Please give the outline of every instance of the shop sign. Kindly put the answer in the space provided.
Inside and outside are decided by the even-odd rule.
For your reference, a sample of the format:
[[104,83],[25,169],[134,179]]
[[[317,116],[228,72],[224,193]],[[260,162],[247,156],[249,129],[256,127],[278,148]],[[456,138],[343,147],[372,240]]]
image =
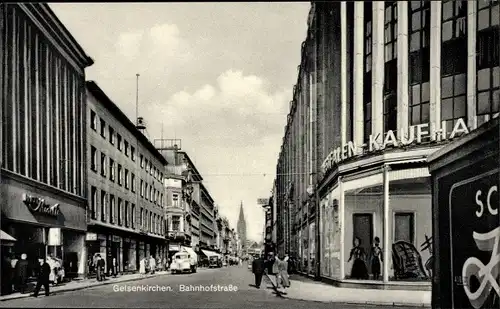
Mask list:
[[498,308],[499,302],[500,290],[498,285],[500,253],[500,232],[498,208],[499,202],[498,194],[499,168],[492,171],[455,183],[451,188],[449,194],[449,204],[451,215],[450,229],[451,241],[452,272],[451,272],[453,303],[455,308],[463,308],[471,306],[476,309],[485,308]]
[[86,235],[86,240],[89,241],[96,241],[97,239],[97,234],[95,233],[91,233],[87,232]]
[[51,228],[49,229],[48,238],[48,245],[51,246],[61,246],[62,243],[61,230],[60,228]]
[[45,202],[45,200],[37,197],[31,196],[27,194],[23,194],[23,200],[24,204],[28,206],[29,210],[33,213],[40,213],[56,217],[60,214],[60,211],[59,204],[50,205]]
[[396,148],[405,146],[421,144],[425,139],[429,138],[434,141],[439,141],[450,140],[462,135],[470,132],[464,119],[460,117],[451,132],[447,132],[446,121],[442,122],[440,131],[438,130],[432,135],[430,131],[430,124],[428,123],[410,126],[407,131],[399,130],[388,130],[380,139],[380,135],[370,135],[368,143],[358,145],[351,141],[344,145],[333,150],[327,157],[322,164],[322,169],[324,173],[328,172],[333,166],[347,159],[367,153],[382,150],[388,147],[394,147]]

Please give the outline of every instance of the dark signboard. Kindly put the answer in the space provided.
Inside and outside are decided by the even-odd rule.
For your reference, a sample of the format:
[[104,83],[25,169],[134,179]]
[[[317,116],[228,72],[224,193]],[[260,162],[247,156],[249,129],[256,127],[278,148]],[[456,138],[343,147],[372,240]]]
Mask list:
[[[498,284],[500,260],[500,231],[498,210],[499,206],[498,191],[499,173],[497,168],[486,172],[483,165],[483,172],[470,166],[465,177],[457,177],[448,191],[449,221],[450,274],[450,297],[452,308],[499,308],[500,288]],[[472,173],[475,171],[481,174]]]
[[44,199],[37,197],[31,196],[27,194],[23,194],[23,200],[24,204],[28,206],[29,210],[33,213],[39,213],[51,216],[56,217],[60,214],[60,211],[59,204],[49,205]]

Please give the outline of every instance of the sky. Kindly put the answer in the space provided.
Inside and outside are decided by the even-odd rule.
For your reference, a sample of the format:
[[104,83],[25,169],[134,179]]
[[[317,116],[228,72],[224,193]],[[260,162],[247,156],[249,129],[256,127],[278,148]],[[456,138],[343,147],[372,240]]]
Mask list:
[[222,213],[235,229],[241,201],[247,222],[247,238],[257,241],[263,240],[264,214],[256,199],[270,197],[285,124],[300,61],[300,46],[306,35],[310,3],[260,3],[54,3],[49,5],[95,63],[85,71],[87,80],[94,80],[131,120],[136,119],[136,73],[140,74],[138,114],[146,120],[148,138],[176,138],[182,140],[182,150],[186,151],[204,179],[204,183]]

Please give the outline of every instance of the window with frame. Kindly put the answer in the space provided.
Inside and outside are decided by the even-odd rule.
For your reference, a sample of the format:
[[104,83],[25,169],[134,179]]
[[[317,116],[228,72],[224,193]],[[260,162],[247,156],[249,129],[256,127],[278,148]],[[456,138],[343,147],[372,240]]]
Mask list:
[[101,117],[100,119],[100,135],[104,138],[106,138],[106,123]]
[[177,194],[173,194],[172,198],[173,202],[173,207],[178,207],[176,208],[180,207],[179,202],[179,195]]
[[409,20],[409,69],[409,119],[410,125],[416,125],[430,122],[430,87],[429,83],[430,77],[430,1],[410,1]]
[[91,219],[97,220],[97,188],[93,186],[91,186],[91,206],[90,204]]
[[363,83],[364,87],[363,98],[364,104],[363,108],[364,118],[364,140],[366,143],[369,139],[369,137],[372,133],[372,50],[373,30],[372,13],[373,7],[372,2],[367,1],[364,5],[364,11],[367,12],[364,16],[365,17],[364,24],[365,22],[364,29],[365,44],[364,53],[364,74]]
[[131,182],[130,180],[131,186],[131,190],[134,194],[136,192],[135,181],[135,174],[133,173],[131,173]]
[[150,160],[149,167],[149,172],[152,177],[153,174],[153,166],[151,161]]
[[92,110],[90,110],[90,116],[91,122],[90,120],[91,129],[94,129],[92,130],[97,131],[97,117],[96,113]]
[[127,189],[129,189],[129,173],[128,169],[125,169],[124,177],[125,187]]
[[149,215],[149,229],[150,233],[152,233],[153,227],[153,215],[151,212]]
[[143,168],[144,168],[144,157],[141,153],[140,158],[140,167]]
[[490,119],[499,112],[500,98],[500,39],[499,34],[500,32],[499,1],[485,0],[476,2],[477,8],[477,34],[476,59],[477,73],[476,77],[477,85],[477,95],[476,106],[477,124],[480,125]]
[[145,199],[148,200],[149,200],[149,194],[148,185],[146,181],[145,184]]
[[91,146],[91,170],[95,172],[97,172],[97,149],[93,146]]
[[144,197],[144,190],[145,190],[144,186],[144,182],[141,178],[140,183],[140,191],[141,197]]
[[110,125],[109,128],[109,141],[113,146],[115,142],[114,137],[115,133],[113,128]]
[[118,198],[117,210],[118,224],[119,225],[121,226],[123,224],[123,220],[122,215],[123,217],[122,208],[122,199],[120,198]]
[[131,160],[135,162],[136,158],[135,153],[135,149],[132,145],[131,148]]
[[119,134],[117,134],[117,147],[119,151],[122,151],[122,136]]
[[129,207],[129,203],[130,202],[126,201],[124,203],[124,223],[125,227],[129,227],[130,219]]
[[449,133],[453,128],[459,118],[467,118],[466,92],[467,88],[467,47],[467,35],[467,1],[458,0],[460,1],[442,1],[442,20],[441,75],[441,120],[446,122],[446,129]]
[[128,158],[129,154],[129,145],[128,141],[124,141],[124,150],[125,156],[127,156]]
[[108,205],[107,202],[107,195],[105,191],[101,191],[101,212],[100,216],[101,222],[107,222],[107,216],[106,218],[107,212],[106,210]]
[[172,222],[171,229],[173,232],[177,232],[180,231],[180,216],[172,216]]
[[148,161],[149,160],[145,159],[145,168],[146,172],[149,172],[149,166]]
[[150,186],[149,193],[149,201],[152,202],[153,202],[154,196],[153,192],[153,188],[151,184]]
[[114,182],[115,180],[115,162],[111,157],[109,160],[109,171],[110,180]]
[[165,208],[164,207],[165,205],[164,204],[164,197],[163,193],[161,193],[160,198],[161,207]]
[[140,223],[141,229],[144,229],[144,210],[141,206],[140,213]]
[[130,219],[131,227],[134,228],[135,228],[135,215],[136,217],[135,210],[135,205],[133,202],[131,205],[131,218],[130,216],[131,220]]
[[110,222],[111,224],[115,224],[116,220],[115,219],[115,196],[112,194],[110,194],[110,212],[109,210],[110,216]]
[[384,81],[384,98],[383,102],[384,114],[384,131],[395,130],[397,129],[397,54],[397,1],[385,1],[384,43],[385,52]]
[[394,218],[394,223],[395,227],[394,232],[394,241],[405,241],[414,245],[415,241],[415,219],[413,213],[395,213]]
[[105,154],[103,153],[101,153],[101,176],[106,177],[107,167],[107,158]]
[[122,168],[121,164],[118,164],[118,185],[120,185],[121,187],[122,183]]

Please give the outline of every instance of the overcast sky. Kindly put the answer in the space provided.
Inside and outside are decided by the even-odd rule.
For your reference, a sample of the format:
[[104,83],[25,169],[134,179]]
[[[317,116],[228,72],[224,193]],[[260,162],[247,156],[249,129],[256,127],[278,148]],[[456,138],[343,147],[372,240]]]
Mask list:
[[306,35],[307,27],[306,23],[310,2],[299,3],[141,3],[113,4],[67,3],[49,4],[57,15],[95,63],[86,73],[88,80],[94,80],[125,113],[131,119],[135,119],[136,73],[140,73],[139,86],[139,116],[145,117],[149,139],[164,137],[182,139],[182,149],[187,152],[204,178],[205,185],[223,213],[235,228],[240,204],[243,200],[249,238],[261,240],[264,222],[263,212],[256,199],[270,196],[285,123],[300,60],[300,46]]

